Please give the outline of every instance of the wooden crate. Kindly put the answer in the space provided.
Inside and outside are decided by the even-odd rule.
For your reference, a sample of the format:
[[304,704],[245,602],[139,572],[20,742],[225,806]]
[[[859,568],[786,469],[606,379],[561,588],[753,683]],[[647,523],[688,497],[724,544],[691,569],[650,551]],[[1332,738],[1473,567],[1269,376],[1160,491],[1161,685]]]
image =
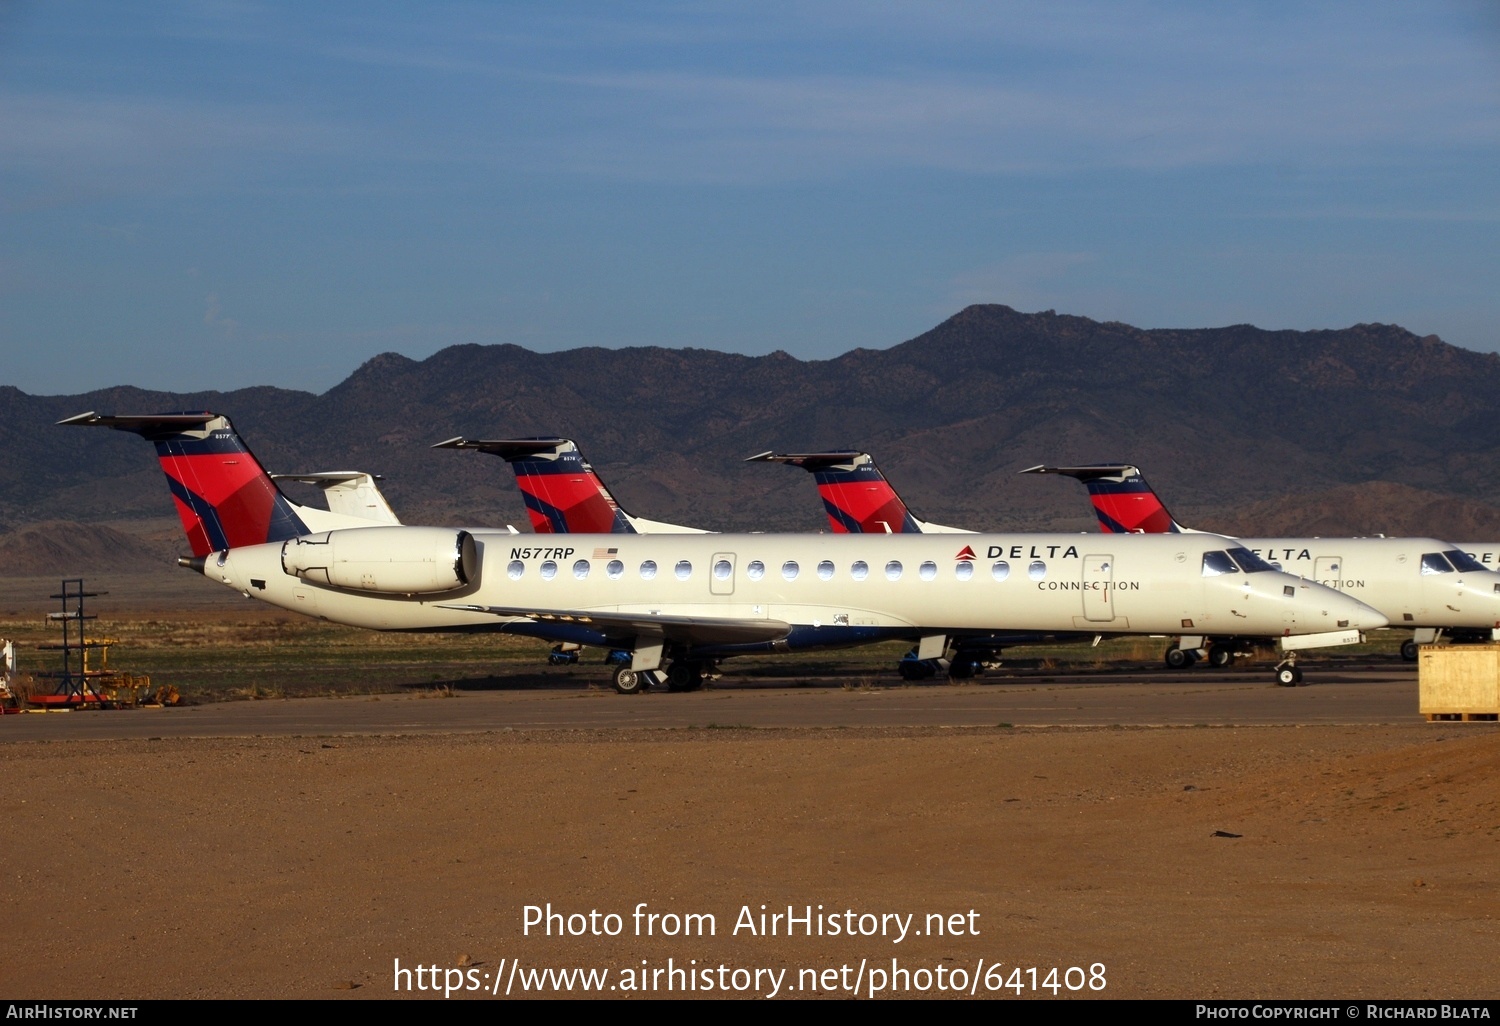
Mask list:
[[1419,711],[1430,721],[1500,721],[1500,644],[1466,644],[1461,645],[1424,645],[1419,648]]

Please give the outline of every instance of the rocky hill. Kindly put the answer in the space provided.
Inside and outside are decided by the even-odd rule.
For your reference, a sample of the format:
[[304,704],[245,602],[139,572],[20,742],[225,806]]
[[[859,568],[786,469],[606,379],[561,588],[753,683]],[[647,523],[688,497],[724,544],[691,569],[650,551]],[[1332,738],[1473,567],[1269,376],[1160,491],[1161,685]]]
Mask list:
[[[456,345],[419,362],[391,353],[372,359],[323,396],[264,387],[221,393],[174,394],[119,388],[75,396],[39,397],[0,387],[0,527],[13,531],[41,521],[119,522],[170,514],[170,502],[149,448],[132,435],[51,426],[62,417],[88,410],[121,414],[206,409],[228,415],[268,468],[285,472],[356,468],[386,475],[385,492],[406,522],[526,525],[509,467],[492,456],[427,448],[452,435],[510,436],[556,434],[574,438],[627,508],[638,515],[716,529],[822,530],[826,525],[809,476],[792,468],[742,463],[760,450],[858,447],[870,450],[913,508],[925,519],[980,529],[1093,529],[1082,491],[1072,482],[1015,475],[1035,463],[1130,461],[1140,465],[1182,522],[1245,534],[1267,531],[1500,534],[1499,355],[1471,352],[1385,324],[1314,332],[1266,331],[1246,325],[1212,329],[1150,330],[1051,313],[1024,314],[1003,306],[973,306],[917,338],[885,350],[857,349],[828,361],[652,348],[535,353],[515,346]],[[144,559],[150,546],[119,546]]]

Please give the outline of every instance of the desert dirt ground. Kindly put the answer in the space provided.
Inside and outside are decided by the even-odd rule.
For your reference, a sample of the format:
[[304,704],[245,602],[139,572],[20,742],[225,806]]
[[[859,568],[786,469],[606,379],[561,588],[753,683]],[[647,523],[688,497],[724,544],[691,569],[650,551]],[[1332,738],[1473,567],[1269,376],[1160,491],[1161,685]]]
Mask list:
[[[1492,724],[1426,725],[1221,728],[505,731],[479,735],[0,743],[3,781],[0,993],[9,998],[391,998],[396,964],[463,969],[487,989],[513,969],[601,967],[616,987],[630,969],[786,969],[779,996],[809,996],[807,970],[850,969],[818,978],[820,987],[860,979],[867,994],[876,968],[981,973],[996,962],[1032,996],[1027,968],[1100,971],[1106,989],[1075,996],[1190,998],[1477,998],[1493,996],[1500,943],[1500,738]],[[765,937],[735,928],[742,906],[759,907],[862,914],[959,915],[957,935]],[[525,905],[622,916],[620,936],[546,936],[523,928]],[[631,913],[643,902],[647,913],[714,915],[713,936],[638,936]]]

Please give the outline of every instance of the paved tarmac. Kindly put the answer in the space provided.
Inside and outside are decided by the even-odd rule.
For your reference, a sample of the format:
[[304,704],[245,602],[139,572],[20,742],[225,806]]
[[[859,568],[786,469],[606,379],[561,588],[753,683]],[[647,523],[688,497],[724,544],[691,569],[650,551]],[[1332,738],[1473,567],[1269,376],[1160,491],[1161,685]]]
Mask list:
[[60,739],[113,739],[278,736],[395,735],[523,730],[722,727],[786,728],[795,727],[1127,726],[1404,724],[1420,721],[1416,670],[1411,665],[1385,662],[1310,669],[1306,687],[1275,687],[1266,669],[1140,672],[1098,672],[983,678],[975,683],[859,686],[845,681],[812,679],[792,686],[727,678],[705,691],[682,695],[657,691],[627,697],[576,680],[560,686],[501,686],[490,690],[229,702],[177,708],[25,714],[0,717],[0,743]]

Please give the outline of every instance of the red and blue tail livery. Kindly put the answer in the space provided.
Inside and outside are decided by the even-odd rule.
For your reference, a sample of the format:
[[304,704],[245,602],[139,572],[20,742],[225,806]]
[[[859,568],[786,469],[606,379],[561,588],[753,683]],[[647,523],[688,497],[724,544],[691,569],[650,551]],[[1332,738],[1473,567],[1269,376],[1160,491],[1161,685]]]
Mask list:
[[747,461],[777,462],[800,467],[813,475],[833,532],[838,533],[922,533],[915,518],[867,453],[851,451],[779,454],[768,452],[749,457]]
[[154,444],[195,557],[237,547],[285,540],[309,533],[298,512],[298,508],[285,498],[225,417],[206,412],[135,416],[102,415],[90,412],[59,421],[62,425],[103,426],[138,434]]
[[692,533],[709,533],[701,529],[648,520],[630,515],[622,508],[572,440],[559,437],[504,439],[473,439],[460,436],[432,445],[436,448],[477,450],[499,456],[512,465],[534,533]]
[[1078,467],[1059,467],[1039,466],[1026,469],[1019,473],[1059,474],[1078,478],[1087,488],[1103,533],[1182,533],[1186,531],[1175,520],[1135,466],[1123,464],[1104,464]]
[[846,450],[817,453],[798,453],[778,454],[770,451],[747,458],[746,462],[776,462],[800,467],[813,474],[833,533],[972,533],[919,520],[912,513],[867,453]]
[[471,449],[498,455],[512,465],[535,533],[637,533],[631,522],[571,440],[553,437],[510,439],[468,439],[461,436],[435,444],[433,448]]

